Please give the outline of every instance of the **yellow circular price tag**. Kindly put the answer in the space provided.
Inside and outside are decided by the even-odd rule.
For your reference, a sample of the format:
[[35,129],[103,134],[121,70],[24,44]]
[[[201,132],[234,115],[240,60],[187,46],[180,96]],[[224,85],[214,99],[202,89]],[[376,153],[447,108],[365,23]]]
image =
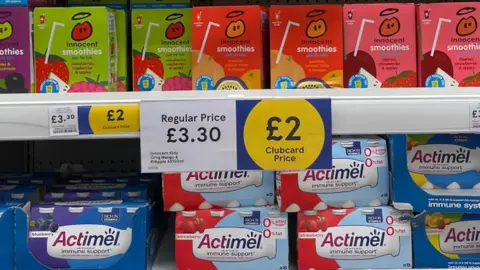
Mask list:
[[139,105],[131,104],[125,105],[106,105],[92,106],[88,116],[90,127],[94,135],[95,134],[107,134],[118,133],[139,132]]
[[318,158],[324,146],[325,140],[325,126],[322,117],[314,105],[307,100],[264,100],[257,103],[247,116],[244,127],[244,143],[247,151],[252,160],[261,168],[265,170],[286,169],[305,169],[310,167]]

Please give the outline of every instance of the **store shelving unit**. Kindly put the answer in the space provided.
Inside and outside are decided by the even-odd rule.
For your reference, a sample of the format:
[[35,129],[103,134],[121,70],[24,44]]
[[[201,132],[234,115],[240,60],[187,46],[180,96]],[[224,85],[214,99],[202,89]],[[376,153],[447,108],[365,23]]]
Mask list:
[[332,98],[332,106],[333,134],[376,134],[399,133],[460,133],[471,132],[469,126],[470,104],[480,104],[480,90],[476,88],[434,89],[419,88],[401,89],[363,89],[359,91],[355,89],[344,89],[280,91],[276,90],[242,91],[196,91],[150,92],[98,93],[35,95],[22,94],[12,95],[0,95],[0,140],[34,140],[67,139],[120,138],[138,138],[140,133],[131,133],[100,135],[88,135],[68,137],[49,137],[49,108],[56,106],[78,105],[138,104],[142,101],[151,100],[197,100],[220,99],[269,99]]

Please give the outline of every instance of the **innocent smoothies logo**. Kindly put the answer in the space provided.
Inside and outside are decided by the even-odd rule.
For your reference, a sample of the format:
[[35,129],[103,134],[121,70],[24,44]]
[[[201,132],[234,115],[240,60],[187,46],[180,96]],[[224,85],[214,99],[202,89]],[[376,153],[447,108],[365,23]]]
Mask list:
[[[71,30],[71,38],[74,42],[66,41],[66,48],[81,48],[79,49],[72,49],[62,50],[62,55],[69,55],[73,56],[80,55],[100,55],[103,53],[101,49],[94,49],[98,47],[98,41],[89,41],[89,39],[92,35],[94,30],[93,26],[88,19],[92,14],[88,12],[80,12],[73,15],[71,19],[75,24]],[[64,26],[63,24],[59,24],[55,25],[55,21],[53,26]],[[51,33],[54,33],[55,28],[53,28]]]
[[331,46],[333,43],[332,39],[319,39],[327,33],[328,27],[326,20],[321,17],[327,12],[324,10],[317,9],[309,12],[305,16],[311,20],[305,28],[305,36],[309,39],[302,39],[300,43],[303,45],[319,45],[314,47],[308,46],[300,47],[296,48],[298,53],[328,53],[337,52],[337,47]]
[[[480,50],[480,37],[470,37],[477,32],[478,24],[476,18],[470,14],[475,12],[477,8],[471,7],[464,7],[456,12],[456,14],[459,18],[459,19],[455,28],[456,34],[457,36],[452,37],[451,40],[452,43],[465,43],[463,44],[454,44],[447,46],[447,51],[463,51]],[[442,19],[446,22],[451,22],[451,20],[447,19]]]
[[401,24],[399,19],[394,15],[399,12],[399,9],[393,8],[388,8],[381,11],[379,15],[383,18],[385,18],[379,26],[378,33],[381,37],[374,38],[374,45],[369,46],[371,51],[409,51],[411,47],[407,44],[401,44],[405,42],[405,37],[398,37],[396,36],[399,32],[401,28]]
[[8,11],[0,12],[0,56],[17,56],[25,54],[23,49],[16,49],[19,45],[18,41],[13,42],[8,40],[13,35],[14,31],[14,27],[8,18],[12,16],[12,13]]
[[212,261],[224,261],[237,262],[253,260],[264,257],[271,259],[275,258],[277,248],[275,239],[271,235],[270,231],[266,230],[262,232],[246,228],[213,228],[205,230],[203,234],[193,239],[192,243],[194,256],[200,259]]
[[247,26],[242,18],[245,12],[240,10],[236,10],[229,12],[226,16],[227,19],[230,19],[230,21],[225,28],[225,37],[228,39],[221,39],[220,42],[221,46],[217,47],[217,53],[251,53],[255,52],[255,47],[251,45],[251,39],[243,39],[241,38],[246,31]]
[[191,45],[189,39],[179,39],[184,36],[185,32],[185,26],[181,20],[185,14],[174,13],[167,16],[166,20],[169,24],[165,31],[165,35],[166,39],[159,40],[161,47],[157,48],[157,53],[170,53],[183,52],[181,53],[191,52]]

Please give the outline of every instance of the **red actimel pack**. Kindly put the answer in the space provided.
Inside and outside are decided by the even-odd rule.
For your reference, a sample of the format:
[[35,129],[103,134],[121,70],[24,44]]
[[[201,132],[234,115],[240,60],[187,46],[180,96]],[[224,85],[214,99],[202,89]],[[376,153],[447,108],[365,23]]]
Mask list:
[[220,208],[230,208],[250,206],[265,206],[274,204],[274,173],[262,171],[216,171],[212,172],[165,173],[163,176],[163,189],[164,211],[177,211]]
[[331,209],[320,211],[306,211],[298,213],[298,270],[337,269],[365,269],[378,268],[389,269],[412,268],[412,244],[410,220],[408,212],[403,212],[387,206],[367,208]]
[[226,269],[245,270],[260,269],[264,270],[275,269],[288,269],[289,260],[288,239],[288,222],[286,213],[281,213],[277,207],[253,207],[232,209],[187,211],[177,212],[175,227],[175,250],[177,270],[207,270]]

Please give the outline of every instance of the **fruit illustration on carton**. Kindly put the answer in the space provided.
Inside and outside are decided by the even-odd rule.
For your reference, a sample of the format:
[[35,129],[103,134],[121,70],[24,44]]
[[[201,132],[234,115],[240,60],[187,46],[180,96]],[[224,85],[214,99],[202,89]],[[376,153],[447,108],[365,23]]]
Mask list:
[[196,7],[192,9],[194,17],[193,26],[194,30],[192,59],[193,63],[192,73],[194,90],[229,90],[262,89],[268,76],[266,69],[267,37],[267,11],[263,8],[256,6],[241,6],[237,7]]
[[191,83],[191,25],[190,21],[191,13],[190,9],[175,10],[163,9],[156,10],[136,10],[132,11],[133,66],[133,83],[135,91],[161,91],[192,90]]
[[28,93],[31,86],[31,48],[30,24],[28,23],[30,19],[28,7],[0,7],[0,50],[1,54],[0,65],[0,94],[5,93]]
[[480,71],[477,66],[480,59],[478,53],[480,46],[474,41],[480,38],[480,32],[477,31],[478,27],[477,19],[480,13],[480,4],[476,3],[443,3],[439,4],[421,4],[417,7],[418,11],[419,31],[418,35],[422,37],[419,47],[420,86],[429,87],[468,87],[480,85]]
[[115,19],[115,15],[112,10],[101,7],[75,7],[73,8],[38,8],[34,11],[35,59],[36,93],[105,92],[116,90],[118,58]]
[[349,88],[374,88],[413,87],[417,86],[416,55],[416,29],[415,20],[411,20],[415,15],[415,4],[383,4],[361,5],[352,4],[344,6],[344,16],[346,59],[344,65],[344,85]]
[[343,40],[342,7],[334,5],[280,6],[272,6],[270,14],[270,53],[271,87],[277,89],[292,89],[343,88]]

